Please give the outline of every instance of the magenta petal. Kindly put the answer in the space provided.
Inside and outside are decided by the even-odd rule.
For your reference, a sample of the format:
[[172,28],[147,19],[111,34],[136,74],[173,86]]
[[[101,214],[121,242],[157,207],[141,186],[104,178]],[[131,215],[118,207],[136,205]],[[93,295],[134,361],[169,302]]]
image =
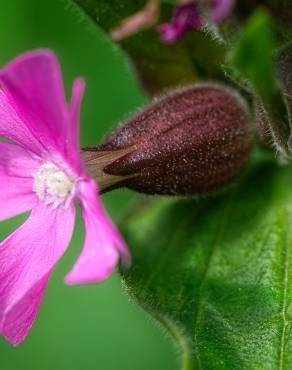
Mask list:
[[161,40],[165,43],[170,44],[174,43],[180,39],[181,35],[181,31],[174,25],[170,23],[165,23],[167,24],[163,24],[158,27],[157,30],[161,35]]
[[203,26],[203,22],[201,16],[199,7],[196,1],[191,1],[193,2],[184,3],[176,6],[174,9],[173,17],[170,23],[163,24],[157,28],[158,32],[160,32],[162,41],[169,44],[174,43],[178,41],[184,37],[188,32],[195,30],[199,30]]
[[36,172],[43,161],[41,158],[26,150],[16,145],[5,142],[0,141],[0,173],[2,174],[4,173],[8,176],[15,177],[28,178],[32,179],[34,173]]
[[236,0],[213,0],[211,1],[212,5],[211,18],[215,23],[219,23],[221,22],[230,15],[234,7],[235,1]]
[[75,215],[75,209],[72,207],[67,209],[59,208],[53,211],[50,208],[40,204],[32,213],[28,220],[17,230],[0,244],[0,333],[14,345],[18,345],[24,340],[32,326],[36,318],[41,301],[46,288],[49,277],[53,268],[65,251],[70,241],[74,225]]
[[[20,178],[11,178],[0,175],[0,200],[1,204],[0,213],[0,220],[2,221],[7,219],[18,215],[28,211],[32,209],[38,202],[36,195],[32,193],[31,188],[27,182]],[[2,182],[5,181],[5,183]]]
[[85,81],[82,79],[78,79],[74,81],[72,92],[72,98],[70,110],[71,116],[72,125],[70,130],[68,130],[68,137],[70,138],[70,142],[75,144],[76,147],[79,147],[79,139],[80,123],[79,125],[80,117],[80,110],[85,88]]
[[85,88],[85,81],[82,79],[76,79],[74,83],[72,91],[72,100],[70,110],[70,116],[71,128],[68,132],[68,143],[72,144],[67,146],[66,157],[68,161],[78,167],[77,170],[79,172],[82,166],[80,154],[80,138],[79,134],[80,130],[80,115],[81,105]]
[[25,148],[36,153],[39,153],[43,151],[43,147],[39,141],[34,135],[30,129],[26,125],[26,124],[19,115],[14,108],[9,98],[5,94],[4,92],[0,90],[0,136],[5,138],[20,145]]
[[[28,122],[32,126],[35,132],[41,135],[51,136],[54,140],[52,136],[56,135],[60,138],[67,131],[66,118],[67,111],[61,71],[58,61],[54,54],[48,51],[39,51],[25,54],[17,58],[5,67],[1,72],[1,80],[5,89],[13,99],[20,112],[27,118],[37,118],[39,122]],[[34,117],[26,117],[30,115],[34,113]]]
[[118,262],[120,256],[127,265],[130,261],[130,259],[126,245],[106,213],[98,196],[96,186],[93,180],[88,179],[88,182],[80,184],[80,196],[83,207],[83,217],[85,222],[86,232],[86,238],[83,250],[72,271],[67,276],[65,280],[67,284],[84,284],[101,282],[108,278],[114,270]]
[[33,191],[33,175],[36,171],[40,163],[39,159],[18,146],[3,142],[0,142],[0,205],[0,220],[6,219],[30,210],[37,204],[38,200],[36,195]]
[[72,129],[69,114],[69,108],[66,103],[62,77],[60,66],[55,55],[48,51],[41,50],[34,52],[25,54],[13,61],[2,70],[0,74],[0,78],[5,92],[8,96],[18,114],[25,123],[27,127],[40,142],[47,151],[54,149],[64,154],[66,150],[66,146],[73,146],[67,141]]
[[0,326],[0,334],[4,336],[13,346],[18,346],[26,337],[29,331],[33,325],[39,311],[49,278],[50,278],[50,273],[48,273],[25,294],[5,315],[2,326]]
[[103,231],[100,224],[97,222],[97,218],[92,219],[89,215],[84,214],[86,229],[86,238],[82,252],[76,263],[70,273],[66,276],[65,281],[68,285],[98,283],[104,281],[111,275],[117,264],[119,259],[119,253],[113,244],[107,240],[108,236]]

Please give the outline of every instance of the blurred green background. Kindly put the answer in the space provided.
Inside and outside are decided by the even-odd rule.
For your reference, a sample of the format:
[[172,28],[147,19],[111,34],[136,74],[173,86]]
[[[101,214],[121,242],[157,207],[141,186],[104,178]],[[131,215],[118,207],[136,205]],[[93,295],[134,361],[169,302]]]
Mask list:
[[[98,286],[68,287],[63,284],[63,277],[71,268],[80,250],[83,238],[83,228],[80,219],[69,251],[58,265],[48,288],[38,319],[27,340],[19,347],[15,349],[1,337],[0,342],[0,370],[7,370],[82,370],[98,369],[103,370],[171,370],[177,368],[177,356],[172,342],[142,310],[131,302],[122,289],[119,278],[115,276],[105,283]],[[68,2],[60,0],[11,0],[2,5],[0,16],[0,62],[1,66],[17,55],[25,51],[43,47],[53,48],[61,60],[68,93],[75,77],[82,76],[86,77],[87,86],[82,115],[82,145],[87,146],[97,144],[108,131],[145,102],[144,98],[124,57],[109,41],[104,35],[86,21]],[[124,190],[105,195],[105,200],[111,215],[117,223],[124,213],[137,199],[137,195]],[[1,224],[0,235],[3,239],[18,225],[23,221],[24,216]]]

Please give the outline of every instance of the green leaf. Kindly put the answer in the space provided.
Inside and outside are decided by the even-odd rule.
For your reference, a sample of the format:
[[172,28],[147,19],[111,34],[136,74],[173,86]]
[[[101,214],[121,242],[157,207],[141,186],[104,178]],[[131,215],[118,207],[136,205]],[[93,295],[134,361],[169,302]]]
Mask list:
[[292,340],[290,335],[292,315],[292,167],[278,167],[268,161],[264,161],[253,166],[242,181],[224,194],[204,200],[165,199],[152,201],[134,212],[123,225],[124,234],[133,254],[133,264],[131,269],[123,275],[126,288],[134,299],[168,329],[183,351],[183,370],[200,369],[244,370],[271,369],[292,369]]
[[[225,50],[223,45],[214,40],[210,34],[205,34],[201,32],[192,32],[183,42],[179,42],[173,45],[166,45],[160,41],[159,35],[154,26],[153,28],[142,31],[124,40],[120,44],[123,49],[130,57],[138,73],[138,77],[146,91],[152,94],[159,93],[167,88],[171,87],[180,86],[197,80],[201,78],[212,78],[220,76],[220,65],[223,61]],[[121,24],[121,21],[141,10],[146,1],[127,0],[129,1],[115,0],[71,0],[75,3],[100,27],[107,32]],[[174,1],[165,1],[162,7],[160,23],[166,22],[170,20],[172,7]]]
[[230,64],[234,69],[234,73],[231,72],[229,67],[225,67],[225,71],[229,72],[231,78],[239,80],[241,85],[248,85],[251,91],[255,92],[258,106],[267,124],[266,131],[270,132],[277,148],[285,157],[290,155],[288,141],[291,131],[289,119],[286,104],[281,87],[278,80],[274,55],[276,44],[274,40],[273,23],[268,14],[262,10],[258,10],[251,17],[242,31],[237,41],[229,53],[228,58]]
[[275,70],[273,56],[274,43],[273,38],[272,24],[267,13],[263,11],[257,11],[251,18],[241,33],[239,38],[234,48],[232,49],[230,57],[233,65],[240,71],[243,76],[252,82],[258,92],[262,96],[269,96],[274,93],[274,92],[277,87],[277,83],[275,77]]

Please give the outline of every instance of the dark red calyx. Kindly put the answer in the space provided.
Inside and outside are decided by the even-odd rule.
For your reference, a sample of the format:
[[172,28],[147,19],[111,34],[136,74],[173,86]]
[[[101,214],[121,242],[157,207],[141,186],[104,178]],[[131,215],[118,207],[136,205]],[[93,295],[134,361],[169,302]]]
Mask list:
[[251,145],[251,138],[249,126],[249,117],[245,106],[240,97],[231,90],[219,85],[201,84],[177,90],[158,99],[128,122],[111,133],[102,145],[95,149],[96,151],[113,152],[132,148],[130,152],[107,165],[102,170],[107,176],[114,176],[119,180],[108,188],[125,187],[148,194],[173,195],[191,195],[210,192],[231,182],[243,169],[249,156]]

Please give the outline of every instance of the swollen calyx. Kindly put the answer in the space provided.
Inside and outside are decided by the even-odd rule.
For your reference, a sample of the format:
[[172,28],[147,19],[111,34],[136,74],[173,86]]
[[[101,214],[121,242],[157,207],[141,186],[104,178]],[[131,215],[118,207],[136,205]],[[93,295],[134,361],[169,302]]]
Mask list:
[[[95,148],[84,149],[84,155],[91,159],[91,164],[87,169],[97,180],[102,179],[101,191],[105,191],[121,187],[125,187],[143,193],[165,195],[192,195],[206,193],[224,186],[232,181],[243,169],[248,159],[251,147],[251,139],[247,109],[241,98],[231,90],[219,85],[205,84],[200,84],[176,90],[158,99],[149,106],[140,112],[129,121],[112,132],[106,139],[104,143]],[[113,160],[104,161],[102,166],[98,165],[99,159],[106,155]]]

